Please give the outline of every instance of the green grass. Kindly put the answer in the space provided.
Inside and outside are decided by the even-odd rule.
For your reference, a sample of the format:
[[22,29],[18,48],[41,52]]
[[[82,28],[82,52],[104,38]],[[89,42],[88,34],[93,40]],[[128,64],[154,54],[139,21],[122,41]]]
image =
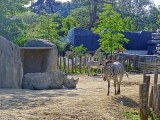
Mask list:
[[[140,117],[139,111],[138,111],[127,109],[127,107],[123,106],[123,102],[121,100],[121,109],[122,117],[124,117],[124,119],[128,120],[126,119],[131,120],[141,120]],[[150,109],[150,117],[149,115],[148,120],[159,120],[154,113],[152,109]],[[116,116],[115,115],[114,120],[118,120]]]

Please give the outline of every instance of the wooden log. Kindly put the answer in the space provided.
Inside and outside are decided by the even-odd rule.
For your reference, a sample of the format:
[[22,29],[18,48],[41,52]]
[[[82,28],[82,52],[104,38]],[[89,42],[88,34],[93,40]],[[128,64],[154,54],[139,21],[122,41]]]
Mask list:
[[147,88],[147,84],[145,83],[141,84],[139,86],[139,93],[140,101],[139,99],[140,111],[140,119],[143,120],[148,120],[148,103]]

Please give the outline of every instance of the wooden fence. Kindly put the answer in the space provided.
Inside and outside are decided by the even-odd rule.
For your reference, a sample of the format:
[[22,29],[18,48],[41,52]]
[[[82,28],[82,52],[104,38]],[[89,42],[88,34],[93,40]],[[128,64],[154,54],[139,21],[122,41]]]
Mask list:
[[156,84],[158,83],[158,69],[156,69],[154,75],[154,84],[155,85],[151,86],[150,96],[149,94],[150,82],[150,76],[146,76],[146,71],[144,71],[143,76],[143,83],[139,85],[139,93],[140,101],[139,99],[140,109],[140,116],[141,120],[148,120],[148,116],[151,116],[149,117],[153,118],[155,117],[160,119],[160,84]]
[[[113,60],[121,62],[124,66],[125,70],[129,72],[143,72],[143,70],[146,70],[146,72],[154,72],[155,68],[156,69],[160,70],[160,57],[155,55],[139,55],[131,54],[117,53],[113,55]],[[78,58],[76,57],[71,58],[71,59],[66,56],[59,56],[58,62],[58,66],[59,70],[63,71],[67,73],[73,73],[77,72],[82,73],[86,72],[86,65],[87,61],[92,60],[96,60],[109,59],[107,60],[112,59],[109,56],[102,57],[101,59],[96,58],[93,56],[89,57],[85,55]]]
[[87,61],[92,60],[96,60],[92,57],[89,57],[85,56],[77,57],[69,58],[65,56],[59,56],[58,61],[58,66],[59,70],[64,71],[66,73],[73,73],[77,72],[82,73],[82,69],[84,73],[85,71],[86,73],[86,65]]
[[122,62],[125,67],[126,65],[126,70],[129,71],[138,71],[142,72],[144,69],[146,72],[150,72],[155,70],[156,69],[160,70],[160,57],[156,55],[142,55],[126,54],[119,54],[117,60],[121,62],[121,64]]
[[[107,58],[104,54],[104,56],[100,58],[93,57],[95,56],[90,56],[84,55],[84,56],[69,58],[66,56],[59,56],[58,61],[58,69],[65,72],[66,73],[77,73],[77,72],[81,73],[85,73],[87,72],[86,68],[86,64],[89,60],[93,60],[95,61],[100,60],[109,59],[111,58]],[[113,59],[116,59],[115,55]]]

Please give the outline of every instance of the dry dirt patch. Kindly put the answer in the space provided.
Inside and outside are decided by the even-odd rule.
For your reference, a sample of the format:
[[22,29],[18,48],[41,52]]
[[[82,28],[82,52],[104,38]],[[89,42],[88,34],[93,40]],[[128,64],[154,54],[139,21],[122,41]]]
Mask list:
[[[0,89],[0,119],[7,120],[39,120],[43,119],[52,120],[91,120],[113,120],[115,116],[119,119],[123,119],[121,116],[121,108],[122,110],[121,104],[123,101],[123,105],[129,109],[133,109],[138,110],[139,104],[138,99],[139,101],[139,83],[141,83],[143,75],[141,74],[130,74],[128,79],[125,75],[122,82],[121,89],[121,95],[114,95],[113,81],[111,81],[111,89],[110,96],[107,96],[107,82],[104,82],[101,76],[74,75],[69,75],[69,77],[73,77],[75,78],[79,77],[79,81],[77,85],[77,89],[70,90],[65,88],[64,89],[44,90],[33,90],[11,89]],[[153,85],[153,74],[150,74],[151,78],[151,82]]]

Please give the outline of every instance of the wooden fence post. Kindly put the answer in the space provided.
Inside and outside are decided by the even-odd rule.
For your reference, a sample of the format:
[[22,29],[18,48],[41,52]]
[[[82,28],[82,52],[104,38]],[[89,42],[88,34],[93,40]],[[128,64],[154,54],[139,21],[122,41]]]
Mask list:
[[64,69],[65,74],[66,72],[66,59],[67,58],[63,57]]
[[84,60],[84,68],[86,74],[86,68],[87,58],[85,53]]
[[69,68],[70,64],[69,66],[69,59],[70,61],[69,57],[67,57],[68,59],[67,58],[68,62],[68,72],[69,74],[69,70],[70,66]]
[[146,78],[146,72],[147,71],[143,70],[143,83],[147,83],[144,81],[146,81],[145,76]]
[[148,98],[149,92],[150,80],[150,76],[146,76],[146,72],[144,70],[143,72],[143,84],[140,84],[139,89],[140,103],[140,116],[141,120],[148,120],[148,115],[149,111],[148,106]]
[[71,61],[72,59],[72,73],[74,73],[74,58],[72,57]]
[[82,55],[80,55],[80,59],[78,60],[80,60],[79,65],[79,72],[82,73],[81,68],[82,70]]
[[145,83],[141,84],[139,86],[139,93],[140,101],[139,99],[140,111],[140,119],[143,120],[148,120],[148,103],[147,88],[147,84]]
[[153,111],[154,111],[157,118],[160,118],[160,84],[155,85],[157,84],[155,84],[153,88],[153,94],[154,92],[153,97]]
[[62,63],[61,56],[60,57],[60,70],[61,72],[61,67]]
[[153,108],[153,87],[152,85],[151,90],[149,99],[149,116],[153,116],[152,115],[151,111],[152,112],[150,109]]
[[131,69],[131,57],[132,56],[128,55],[128,71],[132,70]]
[[156,69],[154,73],[154,84],[157,84],[158,80],[158,69]]

